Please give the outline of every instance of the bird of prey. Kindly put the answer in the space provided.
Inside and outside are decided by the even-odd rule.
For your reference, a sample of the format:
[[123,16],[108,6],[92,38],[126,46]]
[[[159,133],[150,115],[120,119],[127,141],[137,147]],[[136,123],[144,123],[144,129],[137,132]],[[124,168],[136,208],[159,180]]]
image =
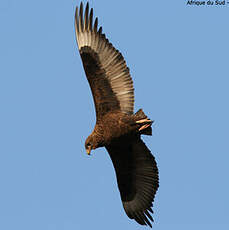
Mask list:
[[125,212],[129,218],[136,220],[139,224],[152,226],[153,219],[151,215],[153,212],[151,207],[157,190],[159,186],[158,168],[154,157],[141,138],[141,134],[152,135],[152,131],[151,126],[153,121],[148,118],[141,109],[134,113],[134,93],[133,82],[130,75],[129,69],[121,53],[111,44],[102,31],[102,27],[98,28],[98,17],[93,21],[93,9],[89,9],[89,4],[87,3],[85,10],[83,8],[83,4],[81,1],[80,8],[76,7],[75,20],[76,39],[83,65],[93,96],[96,113],[96,123],[93,131],[86,140],[85,147],[88,154],[90,154],[91,150],[100,147],[105,147],[108,152],[114,166],[116,174],[118,187]]

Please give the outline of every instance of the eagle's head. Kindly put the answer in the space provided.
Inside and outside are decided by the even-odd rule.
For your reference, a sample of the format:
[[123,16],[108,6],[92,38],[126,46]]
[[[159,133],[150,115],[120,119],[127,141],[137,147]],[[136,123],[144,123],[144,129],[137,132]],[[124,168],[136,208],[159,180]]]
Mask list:
[[90,155],[91,150],[94,149],[99,148],[97,147],[102,147],[100,138],[93,132],[92,134],[88,136],[85,142],[85,148],[88,155]]

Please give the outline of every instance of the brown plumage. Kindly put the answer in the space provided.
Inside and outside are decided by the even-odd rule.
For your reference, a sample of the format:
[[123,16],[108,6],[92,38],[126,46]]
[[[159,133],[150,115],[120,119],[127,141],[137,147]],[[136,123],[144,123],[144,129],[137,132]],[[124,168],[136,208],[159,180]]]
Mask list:
[[93,26],[93,9],[89,10],[89,4],[86,5],[85,13],[83,13],[83,5],[81,2],[80,9],[76,8],[75,23],[77,43],[85,72],[92,92],[96,111],[96,124],[94,129],[90,136],[86,139],[85,146],[87,153],[90,154],[91,149],[95,149],[99,147],[105,147],[109,154],[113,163],[117,177],[117,181],[124,209],[129,218],[134,219],[140,224],[152,226],[150,221],[154,221],[149,212],[153,213],[151,208],[153,200],[159,185],[159,181],[157,165],[154,157],[141,139],[140,134],[151,135],[151,127],[152,121],[140,110],[134,114],[134,93],[133,82],[130,75],[129,70],[121,53],[115,49],[102,32],[102,27],[98,28],[98,19],[96,18]]

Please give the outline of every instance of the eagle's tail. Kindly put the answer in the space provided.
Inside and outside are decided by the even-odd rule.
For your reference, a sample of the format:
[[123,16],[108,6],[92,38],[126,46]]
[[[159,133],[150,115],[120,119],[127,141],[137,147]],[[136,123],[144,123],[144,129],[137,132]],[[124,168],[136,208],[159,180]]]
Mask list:
[[140,133],[141,134],[148,135],[152,135],[152,130],[151,126],[154,121],[150,120],[144,113],[142,109],[139,109],[135,114],[134,116],[136,117],[136,122],[139,126],[138,130]]

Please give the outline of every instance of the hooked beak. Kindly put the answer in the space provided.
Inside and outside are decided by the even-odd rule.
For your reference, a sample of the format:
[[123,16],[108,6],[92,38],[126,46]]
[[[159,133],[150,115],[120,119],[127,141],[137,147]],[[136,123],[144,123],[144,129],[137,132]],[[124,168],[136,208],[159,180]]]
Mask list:
[[90,155],[91,149],[92,149],[90,145],[86,150],[87,154]]

